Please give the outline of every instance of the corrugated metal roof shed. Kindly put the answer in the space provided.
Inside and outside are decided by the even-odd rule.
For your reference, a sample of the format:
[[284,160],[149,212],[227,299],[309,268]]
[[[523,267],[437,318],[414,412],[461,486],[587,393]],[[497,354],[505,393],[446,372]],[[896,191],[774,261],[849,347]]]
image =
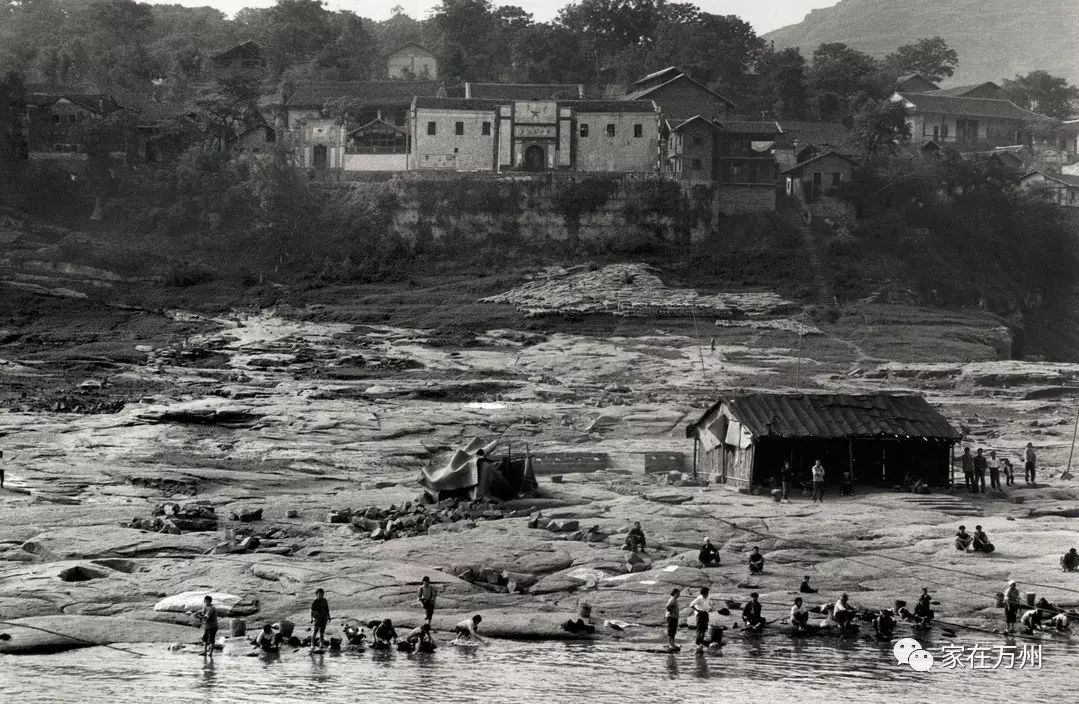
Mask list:
[[922,397],[917,395],[879,394],[856,395],[838,394],[773,394],[761,393],[729,397],[724,400],[737,420],[743,423],[756,437],[813,438],[855,438],[906,437],[958,440],[960,434]]

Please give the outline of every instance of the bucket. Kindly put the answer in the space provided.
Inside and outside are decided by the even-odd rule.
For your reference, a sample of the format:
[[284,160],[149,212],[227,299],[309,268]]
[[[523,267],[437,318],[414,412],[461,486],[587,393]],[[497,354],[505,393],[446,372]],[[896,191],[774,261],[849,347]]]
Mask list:
[[996,598],[996,606],[999,608],[1003,608],[1005,605],[1005,600],[1004,593],[998,591],[995,596]]
[[1036,593],[1031,592],[1024,593],[1024,598],[1028,606],[1033,607],[1035,604]]
[[234,637],[243,637],[246,633],[246,622],[242,619],[232,619],[230,623],[231,635]]
[[286,639],[292,636],[295,626],[291,621],[283,620],[279,622],[281,636]]
[[581,602],[579,605],[579,617],[583,619],[590,619],[591,615],[592,605],[588,602]]

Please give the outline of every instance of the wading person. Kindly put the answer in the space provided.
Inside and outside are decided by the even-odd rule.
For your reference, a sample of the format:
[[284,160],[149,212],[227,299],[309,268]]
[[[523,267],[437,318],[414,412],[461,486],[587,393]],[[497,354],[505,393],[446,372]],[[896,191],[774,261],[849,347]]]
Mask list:
[[211,596],[207,594],[204,598],[203,608],[196,615],[202,626],[203,630],[202,640],[203,646],[203,655],[213,657],[213,650],[216,639],[216,635],[218,628],[218,619],[216,607],[213,605]]
[[711,543],[710,538],[706,537],[699,551],[698,559],[704,567],[720,566],[720,557],[718,549]]
[[812,497],[814,502],[819,502],[823,503],[824,493],[825,470],[819,458],[811,468],[812,489],[813,493]]
[[679,651],[680,647],[674,642],[677,634],[679,625],[680,607],[679,601],[680,593],[680,589],[676,588],[671,591],[665,606],[666,631],[668,642],[668,649],[673,652]]
[[965,447],[961,459],[961,464],[965,482],[968,492],[973,492],[974,488],[974,460],[969,447]]
[[385,619],[373,630],[373,647],[381,649],[387,649],[397,640],[398,636],[391,619]]
[[1028,442],[1025,449],[1024,456],[1024,476],[1026,484],[1035,485],[1036,465],[1037,456],[1031,442]]
[[429,625],[432,620],[436,602],[437,593],[428,576],[424,576],[421,581],[421,585],[418,592],[418,601],[424,610],[425,616],[425,620]]
[[311,644],[311,648],[313,649],[323,646],[327,643],[325,633],[326,628],[330,620],[330,612],[328,602],[324,596],[324,589],[318,588],[315,593],[315,598],[312,602],[311,607],[311,621],[313,625]]
[[765,561],[763,556],[760,552],[759,547],[753,547],[748,559],[749,572],[752,574],[759,574],[763,572]]
[[457,623],[453,629],[459,641],[460,640],[483,642],[482,638],[479,636],[478,631],[479,626],[482,621],[482,616],[478,614]]
[[695,641],[698,653],[702,653],[707,640],[707,636],[709,621],[709,615],[712,610],[712,606],[709,597],[709,587],[702,587],[697,597],[691,602],[690,606],[695,615],[696,637]]
[[279,646],[277,642],[277,638],[270,624],[266,624],[255,639],[255,645],[263,652],[270,653],[279,652]]
[[430,653],[435,651],[436,645],[430,630],[430,624],[426,622],[410,632],[406,640],[410,643],[415,651],[422,653]]
[[896,624],[896,622],[891,609],[886,608],[881,610],[877,617],[873,621],[875,631],[879,639],[884,640],[889,640],[892,638]]
[[973,461],[973,466],[974,474],[973,481],[974,493],[985,493],[986,489],[985,480],[987,465],[987,460],[983,453],[983,449],[979,447]]
[[929,626],[934,617],[934,612],[932,608],[932,600],[927,588],[923,587],[922,593],[915,607],[914,616],[921,620],[921,625],[925,626]]

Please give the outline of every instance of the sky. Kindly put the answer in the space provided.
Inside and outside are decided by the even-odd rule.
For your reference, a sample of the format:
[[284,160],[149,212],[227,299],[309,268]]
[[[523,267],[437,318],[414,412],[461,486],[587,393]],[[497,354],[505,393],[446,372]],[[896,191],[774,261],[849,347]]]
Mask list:
[[[812,9],[834,5],[840,0],[680,0],[693,3],[705,11],[723,15],[736,14],[751,23],[759,35],[783,26],[798,23]],[[327,7],[331,9],[345,9],[376,20],[387,19],[391,14],[390,9],[399,4],[412,18],[423,19],[440,0],[327,0]],[[178,4],[190,6],[212,6],[230,15],[245,7],[266,7],[274,5],[276,0],[148,0],[154,4]],[[495,0],[496,5],[516,5],[532,13],[537,21],[551,20],[559,10],[571,0]]]

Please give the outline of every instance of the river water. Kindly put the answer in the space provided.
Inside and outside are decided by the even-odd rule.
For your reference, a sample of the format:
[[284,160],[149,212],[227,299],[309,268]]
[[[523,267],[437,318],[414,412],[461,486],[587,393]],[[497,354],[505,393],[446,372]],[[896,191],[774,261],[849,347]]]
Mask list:
[[[723,700],[744,703],[816,703],[886,701],[890,704],[917,703],[1072,701],[1079,688],[1079,644],[1047,640],[1042,646],[1041,668],[972,669],[967,661],[952,669],[936,667],[926,674],[897,663],[890,647],[865,641],[842,643],[771,638],[730,642],[721,652],[697,656],[689,646],[679,655],[645,652],[642,645],[616,642],[562,644],[501,641],[470,651],[443,645],[433,656],[380,653],[311,655],[302,650],[269,659],[218,654],[211,662],[192,652],[167,652],[162,645],[129,646],[145,657],[99,647],[50,655],[0,656],[0,701],[25,702],[216,702],[231,704],[268,701],[415,703],[424,701],[622,704],[633,702],[668,704]],[[955,640],[969,651],[979,642]],[[989,649],[1001,643],[987,640],[979,645]],[[925,643],[926,650],[940,654],[935,644]],[[996,655],[978,665],[994,665]]]

